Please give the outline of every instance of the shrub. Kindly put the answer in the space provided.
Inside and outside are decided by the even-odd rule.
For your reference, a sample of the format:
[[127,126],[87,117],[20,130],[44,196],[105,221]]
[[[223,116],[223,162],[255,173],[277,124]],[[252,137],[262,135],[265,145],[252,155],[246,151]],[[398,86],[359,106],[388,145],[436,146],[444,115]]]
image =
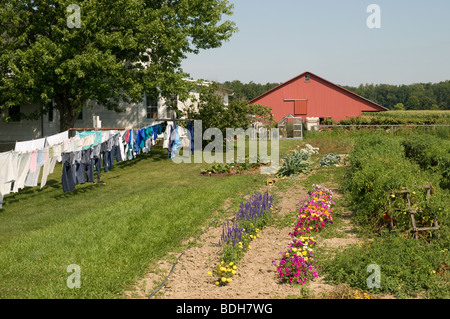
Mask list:
[[[392,294],[397,297],[402,298],[415,297],[420,291],[429,291],[430,297],[435,298],[450,298],[449,286],[442,271],[442,266],[448,265],[448,250],[442,249],[437,249],[421,241],[409,240],[401,235],[397,237],[393,236],[378,238],[362,246],[354,245],[347,248],[332,258],[321,261],[321,265],[327,279],[335,283],[347,283],[353,287],[368,290],[367,280],[370,275],[367,271],[369,265],[379,265],[381,278],[380,288],[375,287],[369,290],[375,293],[383,292]],[[439,291],[435,287],[440,287]]]
[[331,154],[328,154],[323,157],[319,163],[320,166],[335,166],[339,164],[341,160],[341,157],[335,153]]
[[441,176],[440,186],[445,189],[450,189],[450,142],[432,135],[425,135],[413,135],[403,141],[402,144],[405,149],[405,155],[418,163],[422,169],[431,170],[440,174]]
[[318,153],[318,148],[315,148],[308,144],[306,144],[304,148],[299,151],[295,151],[291,154],[282,159],[282,163],[283,162],[282,166],[278,171],[276,175],[278,177],[290,176],[311,171],[312,167],[314,163],[309,160],[312,155]]
[[[407,188],[411,190],[415,189],[415,185],[424,185],[430,182],[434,186],[438,185],[439,181],[435,175],[423,171],[416,165],[404,157],[404,149],[399,138],[393,138],[377,135],[357,137],[354,149],[351,154],[350,159],[351,166],[347,172],[344,181],[344,187],[349,193],[356,221],[374,228],[384,225],[383,214],[387,212],[397,219],[397,226],[404,228],[410,228],[409,215],[405,214],[406,204],[400,199],[395,203],[398,207],[393,207],[389,205],[390,196],[388,192]],[[445,194],[436,186],[430,203],[424,204],[424,195],[418,191],[417,198],[417,203],[423,211],[423,216],[428,216],[432,219],[437,216],[442,216],[444,212],[443,199]]]

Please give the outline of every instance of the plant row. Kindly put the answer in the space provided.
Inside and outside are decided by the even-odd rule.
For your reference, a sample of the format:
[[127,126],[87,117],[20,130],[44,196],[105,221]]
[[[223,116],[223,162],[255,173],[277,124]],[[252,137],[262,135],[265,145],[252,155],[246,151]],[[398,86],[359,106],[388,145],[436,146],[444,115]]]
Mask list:
[[405,149],[405,155],[417,162],[422,169],[427,170],[431,170],[440,174],[441,178],[440,185],[443,189],[450,189],[450,141],[442,139],[432,135],[414,135],[403,141],[402,144]]
[[303,285],[310,280],[318,277],[315,261],[314,249],[316,242],[312,234],[317,234],[328,224],[333,223],[332,210],[334,203],[332,199],[333,195],[331,191],[318,185],[313,185],[313,190],[310,195],[300,201],[300,208],[297,222],[294,229],[290,234],[292,239],[289,243],[286,251],[279,252],[282,256],[280,262],[274,261],[271,263],[277,267],[277,271],[281,280],[291,283],[297,283]]
[[433,125],[448,124],[450,119],[447,117],[421,116],[417,116],[413,115],[409,116],[385,116],[382,115],[378,116],[362,116],[345,119],[338,121],[334,121],[330,119],[326,119],[323,123],[325,125]]
[[270,218],[273,210],[274,198],[267,192],[263,193],[255,193],[246,203],[242,202],[238,211],[232,221],[228,220],[222,226],[222,232],[221,237],[218,243],[213,243],[217,246],[222,248],[221,260],[216,266],[214,270],[207,274],[215,277],[214,282],[216,286],[221,286],[226,285],[232,282],[234,276],[236,275],[239,262],[244,255],[251,247],[251,241],[260,237],[259,231],[266,225]]
[[[395,221],[395,225],[400,229],[408,230],[411,226],[406,197],[389,193],[389,192],[406,190],[410,191],[411,207],[420,212],[416,214],[416,220],[421,221],[444,217],[444,211],[447,193],[439,187],[441,177],[428,170],[423,170],[414,162],[406,158],[402,138],[394,137],[389,137],[385,135],[374,134],[369,136],[363,136],[356,138],[355,145],[350,157],[351,168],[347,171],[344,185],[350,196],[352,208],[355,213],[355,220],[361,224],[368,225],[376,229],[386,224],[386,217]],[[428,202],[425,189],[416,186],[432,184],[433,190],[432,195]]]

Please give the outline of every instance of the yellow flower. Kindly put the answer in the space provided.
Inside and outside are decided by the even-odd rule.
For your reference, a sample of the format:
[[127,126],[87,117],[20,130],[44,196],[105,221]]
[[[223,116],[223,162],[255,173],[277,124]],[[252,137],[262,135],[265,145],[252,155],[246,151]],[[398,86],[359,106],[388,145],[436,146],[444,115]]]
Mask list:
[[236,273],[236,271],[234,270],[232,270],[232,274],[235,275]]
[[230,261],[229,266],[233,266],[233,264],[235,263],[231,262]]
[[251,249],[251,246],[249,244],[248,249]]
[[215,285],[218,286],[219,284],[218,280],[217,282],[216,280]]
[[227,280],[228,283],[231,283],[232,281],[231,277],[230,279],[229,277]]
[[233,269],[236,270],[237,268],[236,264],[235,266],[234,264]]
[[226,268],[224,267],[220,267],[220,269],[218,269],[222,272],[225,272],[226,270]]
[[212,275],[212,272],[210,271],[208,271],[208,275]]
[[222,277],[221,280],[222,282],[226,282],[228,280],[224,277]]

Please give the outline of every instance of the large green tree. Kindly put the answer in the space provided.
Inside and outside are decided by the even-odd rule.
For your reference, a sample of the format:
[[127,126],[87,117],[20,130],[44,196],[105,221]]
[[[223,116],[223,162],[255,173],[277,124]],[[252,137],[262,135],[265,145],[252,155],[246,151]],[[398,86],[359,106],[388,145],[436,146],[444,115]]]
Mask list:
[[120,111],[122,103],[134,103],[140,101],[146,91],[158,87],[164,97],[186,93],[185,74],[181,67],[182,61],[191,53],[196,54],[201,50],[219,47],[224,41],[228,40],[237,29],[234,23],[223,18],[232,15],[233,6],[226,0],[28,0],[3,0],[0,9],[0,108],[9,108],[26,104],[38,104],[43,106],[34,116],[46,113],[49,102],[53,101],[61,116],[60,131],[73,127],[83,107],[92,100],[112,110]]

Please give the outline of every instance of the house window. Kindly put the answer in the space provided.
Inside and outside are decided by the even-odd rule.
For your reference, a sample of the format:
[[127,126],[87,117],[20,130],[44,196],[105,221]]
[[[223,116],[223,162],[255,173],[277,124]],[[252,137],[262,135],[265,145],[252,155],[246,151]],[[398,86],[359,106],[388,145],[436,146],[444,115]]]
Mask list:
[[48,106],[49,111],[48,112],[48,120],[49,122],[53,122],[54,118],[53,110],[54,112],[53,104],[51,101]]
[[10,121],[15,122],[19,122],[20,120],[20,105],[15,106],[11,107],[8,110],[8,116],[10,117]]
[[147,115],[147,119],[157,119],[158,117],[158,110],[159,92],[156,90],[158,89],[154,89],[152,90],[146,94],[146,101]]
[[305,82],[310,82],[310,74],[306,74],[305,77]]
[[166,104],[167,108],[167,119],[172,119],[174,116],[175,111],[173,110],[177,109],[178,103],[178,96],[175,94],[168,99],[168,100]]

